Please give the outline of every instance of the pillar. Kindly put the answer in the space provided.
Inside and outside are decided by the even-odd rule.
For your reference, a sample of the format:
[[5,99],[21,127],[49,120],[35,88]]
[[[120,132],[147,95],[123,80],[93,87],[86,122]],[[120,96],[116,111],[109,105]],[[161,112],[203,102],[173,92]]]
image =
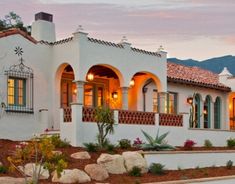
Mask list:
[[80,104],[78,105],[83,105],[84,101],[84,86],[85,82],[83,81],[74,81],[76,85],[77,93],[76,103]]
[[129,87],[122,87],[122,109],[124,110],[128,110],[128,95]]

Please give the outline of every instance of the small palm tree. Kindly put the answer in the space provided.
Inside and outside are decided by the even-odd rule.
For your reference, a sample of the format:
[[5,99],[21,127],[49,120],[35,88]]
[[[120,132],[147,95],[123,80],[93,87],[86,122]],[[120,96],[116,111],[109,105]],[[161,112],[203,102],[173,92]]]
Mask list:
[[98,107],[95,112],[95,119],[97,124],[98,130],[98,144],[102,147],[104,147],[106,140],[107,135],[109,134],[113,134],[114,132],[114,127],[113,127],[115,122],[114,118],[113,113],[109,108],[105,107]]

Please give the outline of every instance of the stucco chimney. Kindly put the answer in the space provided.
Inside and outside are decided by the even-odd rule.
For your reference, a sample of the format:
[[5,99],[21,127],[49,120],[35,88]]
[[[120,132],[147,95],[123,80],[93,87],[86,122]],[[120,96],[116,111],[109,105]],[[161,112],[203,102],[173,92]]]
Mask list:
[[32,34],[31,34],[35,39],[39,41],[42,40],[50,42],[55,42],[56,40],[55,29],[55,25],[53,22],[53,15],[51,14],[46,13],[42,12],[38,12],[40,13],[35,14],[35,20],[32,24]]
[[219,82],[225,84],[226,84],[227,79],[230,77],[232,77],[232,75],[227,68],[228,67],[224,67],[223,71],[219,74]]

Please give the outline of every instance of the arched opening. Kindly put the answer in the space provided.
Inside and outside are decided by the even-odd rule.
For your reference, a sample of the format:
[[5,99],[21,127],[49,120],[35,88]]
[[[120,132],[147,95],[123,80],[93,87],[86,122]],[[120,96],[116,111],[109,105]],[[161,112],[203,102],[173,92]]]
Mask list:
[[201,104],[201,96],[198,94],[196,94],[194,98],[195,105],[194,108],[195,124],[195,128],[200,128],[200,124],[201,110],[201,106],[200,108]]
[[161,86],[160,81],[157,77],[150,73],[146,72],[137,72],[132,78],[130,82],[128,97],[129,110],[137,111],[156,112],[158,113],[160,111],[160,107],[163,103],[160,103],[160,98]]
[[221,116],[221,101],[220,97],[216,97],[216,99],[214,105],[214,128],[216,129],[220,129],[220,124],[221,124],[220,120]]
[[76,86],[74,82],[73,84],[74,76],[74,72],[72,67],[70,66],[72,65],[68,65],[66,66],[65,66],[61,75],[60,86],[60,104],[61,108],[64,108],[69,107],[72,102],[75,102],[77,90],[76,92]]
[[86,78],[86,82],[84,86],[84,106],[91,107],[107,106],[113,109],[120,109],[121,107],[121,96],[120,81],[119,76],[114,70],[109,67],[102,65],[97,65],[93,66],[88,70]]
[[206,98],[204,104],[203,112],[204,116],[204,128],[210,128],[211,124],[211,98],[210,96],[206,96]]

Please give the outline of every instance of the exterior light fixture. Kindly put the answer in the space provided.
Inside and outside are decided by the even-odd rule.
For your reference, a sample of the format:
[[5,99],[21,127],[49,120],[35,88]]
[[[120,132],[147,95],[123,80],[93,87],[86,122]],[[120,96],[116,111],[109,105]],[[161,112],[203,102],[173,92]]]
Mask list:
[[207,110],[205,108],[203,112],[205,114],[207,114]]
[[132,79],[129,84],[131,88],[132,87],[136,84],[135,83],[134,79]]
[[77,89],[74,89],[73,92],[75,94],[77,94]]
[[118,93],[117,92],[113,92],[112,95],[112,97],[113,99],[117,99],[118,97]]
[[90,81],[94,80],[94,75],[91,73],[90,72],[87,76],[87,79]]
[[187,103],[191,105],[193,104],[193,98],[192,97],[188,97],[187,99]]

